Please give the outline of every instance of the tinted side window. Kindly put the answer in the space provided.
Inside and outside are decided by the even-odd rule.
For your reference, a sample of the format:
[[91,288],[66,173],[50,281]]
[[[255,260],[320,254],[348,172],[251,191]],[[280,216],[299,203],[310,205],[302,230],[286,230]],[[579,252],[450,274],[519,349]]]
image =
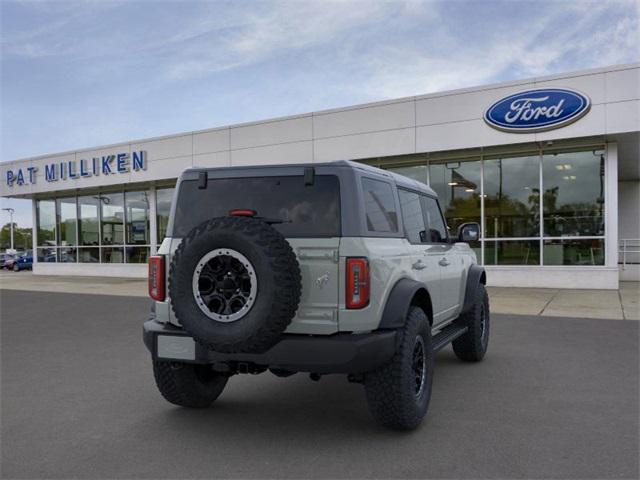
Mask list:
[[362,177],[362,185],[364,197],[367,226],[368,230],[374,232],[380,232],[393,233],[398,231],[398,223],[393,192],[391,185],[385,182]]
[[437,243],[446,242],[448,236],[446,227],[437,200],[431,197],[423,196],[422,198],[426,224],[428,228],[428,241],[430,242]]
[[425,217],[423,215],[420,197],[417,193],[399,189],[399,195],[403,222],[407,238],[412,243],[422,243],[426,241]]

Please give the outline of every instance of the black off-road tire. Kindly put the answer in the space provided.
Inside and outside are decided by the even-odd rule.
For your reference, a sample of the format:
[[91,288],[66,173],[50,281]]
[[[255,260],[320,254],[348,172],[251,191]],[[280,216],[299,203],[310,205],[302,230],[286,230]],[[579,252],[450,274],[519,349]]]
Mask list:
[[[428,409],[431,395],[434,364],[434,354],[432,346],[431,329],[427,316],[421,308],[411,306],[404,328],[397,333],[401,335],[400,345],[393,358],[389,363],[378,370],[365,375],[365,390],[369,409],[373,417],[381,424],[387,427],[399,430],[409,430],[414,429],[420,424]],[[413,368],[414,352],[419,338],[422,342],[425,359],[424,366],[425,374],[421,390],[416,394],[416,376]]]
[[184,363],[165,362],[155,361],[153,365],[155,381],[158,388],[163,397],[170,403],[180,406],[192,408],[207,408],[220,396],[229,378],[212,370],[210,366]]
[[470,310],[462,315],[457,321],[461,325],[469,327],[467,332],[452,342],[453,349],[457,357],[461,360],[469,362],[477,362],[482,360],[487,352],[490,332],[490,312],[488,295],[484,285],[479,284],[475,292],[473,304]]
[[[205,222],[194,228],[183,240],[174,255],[169,271],[169,289],[172,308],[183,327],[198,343],[212,350],[227,353],[245,352],[258,353],[264,352],[276,343],[295,315],[301,296],[301,273],[295,253],[283,235],[262,220],[246,217],[220,217]],[[210,318],[198,307],[193,291],[193,274],[198,263],[207,253],[220,248],[233,249],[246,257],[254,268],[258,287],[255,300],[249,311],[240,319],[225,323]]]

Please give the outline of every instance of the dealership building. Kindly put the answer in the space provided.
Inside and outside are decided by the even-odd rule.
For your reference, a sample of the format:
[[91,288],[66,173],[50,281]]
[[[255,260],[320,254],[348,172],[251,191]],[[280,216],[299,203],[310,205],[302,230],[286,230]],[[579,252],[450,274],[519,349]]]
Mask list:
[[176,179],[185,168],[328,162],[349,159],[397,172],[430,185],[438,193],[451,233],[463,222],[475,221],[482,225],[482,238],[472,246],[487,271],[490,285],[575,288],[617,288],[620,280],[640,280],[640,64],[629,64],[482,86],[335,109],[23,159],[0,164],[0,196],[32,199],[34,266],[35,274],[144,277],[148,255],[153,254],[164,237]]

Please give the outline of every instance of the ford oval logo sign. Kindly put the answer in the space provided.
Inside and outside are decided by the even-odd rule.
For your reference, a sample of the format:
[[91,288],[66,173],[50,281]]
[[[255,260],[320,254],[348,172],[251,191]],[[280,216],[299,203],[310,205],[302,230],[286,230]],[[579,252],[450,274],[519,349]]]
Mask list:
[[562,127],[580,118],[587,113],[590,107],[590,99],[585,95],[574,90],[564,89],[535,89],[518,93],[504,98],[491,105],[484,114],[485,121],[492,127],[503,131],[529,133]]

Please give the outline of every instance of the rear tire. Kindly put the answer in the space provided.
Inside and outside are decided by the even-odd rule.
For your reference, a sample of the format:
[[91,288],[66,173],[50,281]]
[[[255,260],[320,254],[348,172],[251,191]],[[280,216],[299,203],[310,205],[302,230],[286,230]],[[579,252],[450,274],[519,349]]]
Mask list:
[[210,366],[184,363],[166,362],[155,361],[153,367],[156,384],[163,397],[169,402],[180,406],[192,408],[205,408],[210,406],[222,392],[229,378],[212,370]]
[[14,272],[19,272],[20,270],[19,266],[16,264],[14,264],[13,269]]
[[404,328],[397,333],[401,336],[400,345],[391,362],[376,371],[365,374],[365,390],[370,412],[379,423],[387,427],[399,430],[411,430],[418,426],[427,412],[431,394],[434,363],[434,353],[432,348],[431,329],[428,319],[423,310],[417,307],[411,307]]
[[461,316],[457,321],[462,325],[468,327],[468,331],[463,335],[452,342],[454,352],[459,359],[468,362],[476,362],[481,361],[484,357],[488,348],[490,328],[490,318],[489,299],[484,285],[479,284],[476,290],[475,295],[474,302],[470,310]]

